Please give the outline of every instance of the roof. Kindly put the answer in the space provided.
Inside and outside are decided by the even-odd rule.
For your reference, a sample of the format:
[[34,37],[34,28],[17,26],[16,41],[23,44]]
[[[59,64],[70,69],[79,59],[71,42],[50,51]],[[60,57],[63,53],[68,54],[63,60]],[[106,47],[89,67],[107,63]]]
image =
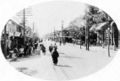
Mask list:
[[70,26],[64,29],[65,30],[79,30],[80,28],[76,26]]

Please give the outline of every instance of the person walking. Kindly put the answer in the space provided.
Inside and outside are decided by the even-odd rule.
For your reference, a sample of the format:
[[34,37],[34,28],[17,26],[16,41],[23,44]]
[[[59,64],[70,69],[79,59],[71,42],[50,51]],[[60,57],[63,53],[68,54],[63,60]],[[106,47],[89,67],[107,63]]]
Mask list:
[[12,57],[11,61],[17,61],[17,57],[19,57],[19,50],[18,52],[17,44],[12,52],[11,50],[12,56]]
[[53,64],[55,65],[59,64],[58,63],[59,52],[58,54],[56,43],[53,49],[52,56]]
[[49,52],[52,53],[53,49],[53,45],[51,44],[49,47]]
[[24,56],[28,56],[28,50],[29,46],[27,41],[24,48]]
[[40,47],[43,54],[44,56],[46,53],[46,49],[44,45],[42,44],[40,44]]

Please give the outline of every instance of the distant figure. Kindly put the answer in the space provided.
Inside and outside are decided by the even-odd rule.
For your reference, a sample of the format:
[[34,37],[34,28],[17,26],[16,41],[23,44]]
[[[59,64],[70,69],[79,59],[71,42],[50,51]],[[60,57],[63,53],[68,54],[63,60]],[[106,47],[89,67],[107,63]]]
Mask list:
[[38,43],[35,41],[33,44],[33,53],[35,53],[38,46]]
[[52,58],[54,65],[57,65],[58,61],[59,53],[58,53],[56,44],[55,44],[52,54]]
[[35,45],[35,49],[37,49],[38,43],[37,42],[33,45]]
[[61,43],[62,43],[60,39],[60,45],[61,47]]
[[24,48],[24,56],[27,56],[29,52],[28,53],[29,45],[27,41]]
[[81,48],[82,45],[82,41],[80,39],[79,43],[80,41],[80,50],[82,47]]
[[12,55],[12,59],[9,61],[17,61],[16,53],[13,51],[11,51]]
[[57,50],[57,46],[55,42],[54,48]]
[[46,53],[46,49],[44,45],[42,44],[40,44],[40,48],[43,54],[45,55]]
[[19,52],[17,48],[16,46],[12,52],[12,60],[10,61],[16,61],[18,56],[18,52]]
[[49,47],[50,54],[53,50],[53,46],[52,43]]

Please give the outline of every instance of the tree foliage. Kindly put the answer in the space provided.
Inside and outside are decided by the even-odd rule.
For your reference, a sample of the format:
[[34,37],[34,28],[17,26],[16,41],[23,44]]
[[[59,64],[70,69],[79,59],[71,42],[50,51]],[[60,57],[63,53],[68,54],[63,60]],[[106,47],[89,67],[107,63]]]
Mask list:
[[88,25],[92,26],[93,24],[97,24],[105,22],[111,22],[112,20],[113,19],[109,16],[108,15],[108,14],[101,10],[96,7],[89,5],[88,8],[88,10],[85,15],[85,20],[86,20]]

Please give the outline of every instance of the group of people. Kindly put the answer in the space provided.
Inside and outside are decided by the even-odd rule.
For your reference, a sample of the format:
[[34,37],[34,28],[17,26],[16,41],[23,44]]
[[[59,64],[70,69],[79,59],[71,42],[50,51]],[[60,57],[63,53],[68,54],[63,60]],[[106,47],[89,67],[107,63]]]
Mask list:
[[[59,48],[57,46],[55,42],[54,46],[52,43],[49,47],[49,53],[51,54],[52,60],[54,65],[57,65],[58,64],[58,60],[59,54],[57,49]],[[40,52],[39,55],[46,55],[47,50],[46,49],[46,48],[43,43],[44,42],[39,42],[35,43],[35,44],[33,48],[34,49],[40,50],[38,51]]]
[[[52,43],[49,47],[49,52],[51,55],[54,66],[55,65],[59,64],[58,63],[58,56],[59,58],[58,48],[55,42],[54,46]],[[42,55],[46,55],[46,46],[45,48],[44,44],[39,44],[40,48],[39,50],[43,53],[40,55],[44,54]]]
[[1,45],[2,51],[6,59],[12,59],[20,57],[30,56],[32,53],[33,55],[33,53],[37,48],[37,41],[33,41],[33,39],[31,38],[26,38],[26,41],[24,41],[24,38],[20,37],[12,37],[14,36],[8,37],[7,35],[6,39],[1,40]]
[[[17,37],[7,37],[7,39],[3,40],[1,40],[1,47],[4,55],[6,59],[9,59],[16,60],[20,57],[24,57],[29,56],[33,54],[37,54],[36,51],[39,50],[44,56],[46,53],[46,48],[42,42],[44,41],[37,40],[33,41],[32,39],[27,39],[25,42],[23,38]],[[57,50],[57,46],[56,44],[52,45],[52,43],[49,47],[49,51],[52,57],[53,62],[56,66],[58,62],[58,60],[59,54]]]

